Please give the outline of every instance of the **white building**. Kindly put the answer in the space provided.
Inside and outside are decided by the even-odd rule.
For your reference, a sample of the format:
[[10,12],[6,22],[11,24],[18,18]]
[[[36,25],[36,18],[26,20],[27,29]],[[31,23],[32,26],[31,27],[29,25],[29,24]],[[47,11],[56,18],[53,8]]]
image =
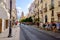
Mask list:
[[6,0],[1,0],[0,3],[0,32],[3,32],[8,26],[8,22],[10,15],[9,17],[9,13],[7,9],[6,8]]

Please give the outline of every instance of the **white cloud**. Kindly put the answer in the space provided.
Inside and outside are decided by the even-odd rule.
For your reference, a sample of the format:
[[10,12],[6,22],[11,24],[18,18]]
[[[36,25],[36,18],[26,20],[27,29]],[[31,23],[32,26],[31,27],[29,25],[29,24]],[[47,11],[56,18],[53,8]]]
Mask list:
[[21,7],[17,7],[17,9],[21,9]]
[[18,13],[22,12],[22,11],[21,7],[17,7],[17,9]]
[[28,4],[27,8],[29,8],[31,4],[32,3]]
[[17,14],[18,18],[20,18],[22,10],[21,7],[16,7],[17,9]]

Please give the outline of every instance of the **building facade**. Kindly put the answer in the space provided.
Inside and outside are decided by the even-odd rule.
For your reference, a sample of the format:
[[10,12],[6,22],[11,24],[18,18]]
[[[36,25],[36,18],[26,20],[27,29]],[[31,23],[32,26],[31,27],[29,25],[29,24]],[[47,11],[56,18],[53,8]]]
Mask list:
[[[49,23],[54,22],[60,22],[60,0],[48,0],[50,1],[46,0],[36,0],[32,3],[34,3],[34,6],[31,6],[35,8],[33,9],[34,11],[32,12],[36,15],[33,17],[38,18],[38,13],[39,11],[39,16],[40,22],[46,23],[49,22]],[[31,13],[30,11],[29,13]],[[31,3],[31,5],[32,5],[32,4]]]
[[[1,32],[4,32],[5,29],[8,28],[9,25],[9,20],[10,20],[10,13],[9,13],[9,10],[10,10],[10,0],[0,0],[0,34]],[[16,11],[15,11],[15,15],[16,15]],[[15,7],[17,6],[15,5]],[[12,8],[12,10],[14,9]],[[14,16],[15,18],[16,16]],[[14,1],[16,1],[14,0]],[[15,9],[16,10],[16,8]],[[12,13],[14,15],[14,14]],[[13,11],[12,11],[13,12]]]
[[43,23],[50,22],[50,23],[56,21],[56,22],[60,22],[59,19],[60,21],[60,15],[59,17],[60,13],[60,9],[59,11],[60,7],[59,4],[60,6],[60,0],[48,0],[50,1],[46,0],[42,0],[42,3],[40,1],[40,7],[41,5],[43,6],[39,8],[41,8],[43,16]]

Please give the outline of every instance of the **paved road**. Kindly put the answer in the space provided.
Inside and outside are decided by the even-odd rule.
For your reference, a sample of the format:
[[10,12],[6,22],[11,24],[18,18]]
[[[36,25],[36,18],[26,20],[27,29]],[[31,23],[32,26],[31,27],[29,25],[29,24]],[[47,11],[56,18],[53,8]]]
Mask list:
[[42,32],[38,30],[37,29],[30,26],[24,25],[22,24],[20,27],[20,40],[59,40],[54,37]]

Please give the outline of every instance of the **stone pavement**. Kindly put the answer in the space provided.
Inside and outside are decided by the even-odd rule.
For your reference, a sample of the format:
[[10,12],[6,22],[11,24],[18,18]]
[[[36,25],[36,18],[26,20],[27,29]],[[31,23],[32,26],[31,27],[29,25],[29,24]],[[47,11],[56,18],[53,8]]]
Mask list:
[[8,32],[9,32],[7,28],[4,32],[0,33],[0,40],[19,40],[19,38],[20,28],[19,27],[16,27],[12,28],[12,37],[10,38],[8,38]]
[[[60,33],[49,31],[44,30],[37,28],[37,26],[36,25],[32,25],[32,27],[36,27],[34,28],[44,33],[54,37],[60,39]],[[30,24],[29,26],[31,26]]]

